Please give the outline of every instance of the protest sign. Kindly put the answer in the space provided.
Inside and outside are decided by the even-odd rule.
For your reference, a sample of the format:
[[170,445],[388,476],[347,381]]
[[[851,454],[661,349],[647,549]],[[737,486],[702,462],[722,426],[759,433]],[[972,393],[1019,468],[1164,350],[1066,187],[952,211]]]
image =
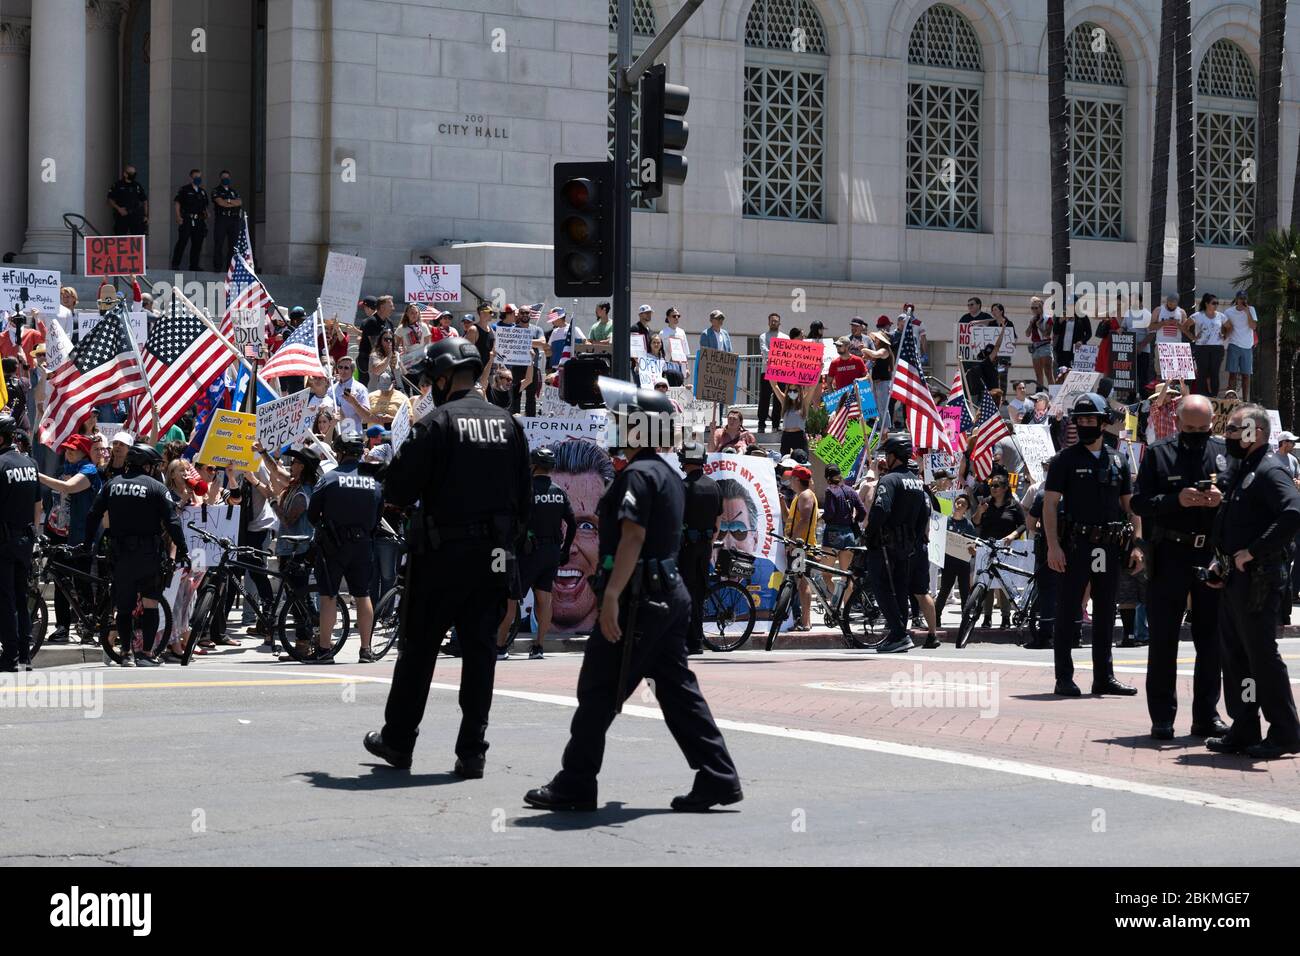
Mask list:
[[694,379],[696,396],[703,400],[730,404],[734,401],[738,364],[738,358],[736,354],[708,348],[701,348],[697,353]]
[[685,363],[689,361],[689,356],[686,343],[679,338],[672,336],[666,338],[666,343],[668,347],[668,356],[671,361],[679,363]]
[[[77,312],[74,319],[69,322],[73,328],[64,328],[74,345],[83,340],[103,318],[98,312]],[[148,314],[142,311],[133,311],[128,314],[128,322],[137,346],[142,346],[147,342]],[[50,316],[54,321],[58,321],[57,316]]]
[[240,506],[224,504],[189,505],[179,514],[188,551],[197,570],[200,560],[205,568],[215,568],[222,559],[223,551],[219,545],[204,541],[189,525],[193,524],[212,535],[237,542],[239,537]]
[[717,482],[723,501],[722,521],[724,526],[740,527],[745,530],[723,531],[722,544],[754,556],[756,569],[745,586],[753,597],[761,615],[774,607],[781,576],[785,568],[785,550],[770,533],[782,533],[782,504],[775,475],[775,463],[767,458],[709,453],[703,473]]
[[844,396],[848,394],[849,388],[856,388],[862,417],[869,420],[878,416],[878,411],[870,380],[856,382],[844,387],[824,394],[822,399],[828,415],[833,416],[836,412]]
[[1157,346],[1160,374],[1164,380],[1194,380],[1197,376],[1190,343],[1176,343],[1158,342]]
[[831,436],[824,437],[813,446],[814,453],[827,465],[835,464],[839,467],[842,474],[846,475],[850,473],[865,445],[865,434],[862,420],[852,420],[848,425],[842,442]]
[[1276,450],[1279,444],[1278,437],[1283,430],[1279,412],[1277,409],[1267,409],[1268,416],[1270,421],[1270,429],[1269,442],[1272,449]]
[[1095,391],[1102,376],[1097,372],[1092,372],[1073,370],[1068,373],[1066,378],[1053,399],[1051,409],[1055,412],[1067,412],[1079,396]]
[[459,302],[461,298],[461,265],[440,265],[436,264],[414,265],[407,264],[404,268],[405,301],[423,304],[437,304],[453,302]]
[[557,387],[549,385],[543,385],[538,408],[538,418],[562,418],[579,417],[585,414],[585,410],[571,404],[563,400]]
[[1109,376],[1114,381],[1116,389],[1131,391],[1136,389],[1134,360],[1135,338],[1134,334],[1112,333],[1110,337],[1111,347]]
[[208,464],[218,467],[232,466],[241,471],[252,471],[256,454],[253,450],[253,444],[257,436],[257,422],[255,414],[219,409],[213,412],[212,418],[199,453],[194,460],[197,464]]
[[47,316],[56,314],[60,304],[59,295],[61,284],[61,275],[59,271],[39,270],[16,266],[0,267],[0,308],[12,312],[33,308],[37,308]]
[[663,359],[646,354],[642,354],[636,358],[640,387],[645,388],[651,388],[657,379],[664,377],[666,364]]
[[83,275],[91,277],[103,277],[145,275],[145,236],[118,236],[88,235],[83,237],[84,265]]
[[580,409],[580,415],[562,419],[546,419],[538,417],[517,417],[525,432],[530,451],[544,445],[553,445],[571,440],[583,440],[595,443],[604,448],[607,413],[605,409]]
[[770,342],[764,378],[771,382],[810,386],[816,383],[821,373],[824,353],[822,344],[816,341],[781,339],[774,339]]
[[236,310],[231,313],[234,327],[233,332],[233,343],[241,355],[251,358],[265,356],[265,333],[266,321],[263,313],[255,310]]
[[964,450],[966,442],[961,430],[961,406],[940,406],[939,410],[946,434],[954,451],[958,453]]
[[1050,427],[1046,424],[1017,424],[1013,426],[1016,441],[1030,477],[1034,482],[1042,482],[1044,475],[1043,464],[1055,455],[1056,451],[1050,433]]
[[433,411],[436,406],[432,393],[421,396],[414,401],[411,414],[414,422],[419,423]]
[[834,339],[830,338],[824,338],[820,340],[823,348],[822,365],[822,374],[829,374],[829,370],[830,364],[838,358],[838,350]]
[[498,325],[494,331],[496,338],[496,359],[498,363],[510,366],[526,366],[531,363],[532,333],[528,326],[508,325]]
[[669,397],[681,410],[681,423],[684,434],[682,441],[697,440],[707,444],[712,430],[716,408],[715,403],[695,397],[690,387],[686,386],[669,387]]
[[1224,399],[1212,398],[1213,416],[1211,431],[1213,435],[1222,436],[1228,420],[1232,413],[1241,403],[1238,399]]
[[639,333],[632,333],[630,337],[630,356],[634,359],[646,354],[646,340],[644,336]]
[[327,258],[327,264],[320,295],[320,313],[323,321],[337,320],[350,325],[355,317],[366,267],[366,259],[330,251]]
[[311,393],[309,389],[304,389],[299,392],[258,405],[256,412],[256,434],[258,442],[270,453],[275,453],[285,446],[298,444],[311,425],[306,414]]
[[1090,372],[1096,370],[1096,362],[1099,349],[1099,345],[1078,344],[1074,345],[1072,369]]
[[957,532],[948,530],[945,537],[945,554],[959,560],[968,562],[971,560],[970,547],[977,539],[965,536]]
[[944,566],[946,547],[948,518],[941,513],[932,512],[929,519],[928,555],[930,563],[939,567]]
[[[962,322],[956,325],[955,340],[958,359],[963,362],[975,362],[979,360],[979,353],[984,347],[995,345],[1002,330],[997,324],[975,324]],[[1007,324],[998,355],[1007,359],[1015,355],[1016,335],[1014,328]]]
[[394,455],[398,452],[404,442],[409,436],[412,428],[411,407],[410,403],[403,403],[391,423],[391,442]]

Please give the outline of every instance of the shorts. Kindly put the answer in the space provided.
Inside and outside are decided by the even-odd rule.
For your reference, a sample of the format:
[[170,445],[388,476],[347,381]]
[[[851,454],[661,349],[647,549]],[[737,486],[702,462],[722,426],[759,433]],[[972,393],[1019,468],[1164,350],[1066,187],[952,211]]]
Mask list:
[[832,550],[839,551],[857,545],[857,536],[854,530],[850,528],[833,528],[829,526],[824,529],[823,540],[823,547]]
[[1249,375],[1253,373],[1253,348],[1245,348],[1232,345],[1227,345],[1226,371],[1230,374],[1244,374]]
[[1030,348],[1031,358],[1038,359],[1050,358],[1052,354],[1052,345],[1050,340],[1046,340],[1032,344]]
[[914,551],[903,558],[908,562],[906,577],[907,587],[907,593],[911,595],[928,594],[930,590],[930,565],[927,547],[921,547],[919,551]]
[[808,450],[809,446],[806,432],[803,430],[783,430],[781,434],[780,452],[783,456],[788,455],[792,450],[799,449]]
[[522,600],[530,590],[548,593],[552,591],[555,578],[561,564],[558,546],[544,545],[536,548],[532,554],[519,554],[516,561],[516,573],[510,595],[512,600]]
[[375,570],[374,554],[369,541],[358,543],[348,543],[344,552],[328,560],[318,553],[315,562],[316,579],[321,597],[337,598],[342,584],[345,578],[350,593],[357,597],[369,597]]

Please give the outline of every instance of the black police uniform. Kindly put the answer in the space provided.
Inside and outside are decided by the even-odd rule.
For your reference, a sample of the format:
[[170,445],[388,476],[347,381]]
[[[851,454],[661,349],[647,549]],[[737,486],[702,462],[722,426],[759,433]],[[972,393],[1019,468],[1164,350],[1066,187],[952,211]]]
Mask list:
[[[1267,740],[1288,749],[1300,748],[1300,726],[1287,668],[1278,650],[1279,605],[1289,594],[1288,561],[1290,545],[1300,526],[1300,496],[1281,458],[1262,447],[1237,464],[1231,460],[1224,495],[1213,530],[1215,548],[1224,568],[1230,568],[1220,601],[1219,621],[1222,639],[1225,705],[1233,726],[1226,737],[1235,744],[1248,745],[1260,740],[1259,712],[1270,724]],[[1244,548],[1254,557],[1243,572],[1237,571],[1231,557]],[[1245,693],[1253,678],[1254,694]]]
[[29,661],[30,633],[31,629],[27,597],[27,580],[31,569],[34,534],[35,505],[40,498],[40,486],[37,476],[38,470],[35,461],[12,446],[0,456],[0,671],[13,670],[16,665],[26,665]]
[[1222,684],[1221,644],[1217,635],[1220,591],[1198,580],[1195,569],[1207,567],[1213,559],[1212,532],[1216,508],[1186,507],[1178,503],[1179,492],[1228,469],[1223,439],[1211,437],[1199,451],[1177,436],[1151,444],[1143,457],[1130,506],[1143,520],[1143,534],[1149,546],[1147,608],[1149,634],[1148,669],[1145,683],[1148,708],[1153,724],[1173,724],[1177,712],[1176,670],[1181,624],[1190,594],[1195,658],[1192,711],[1193,726],[1210,726],[1216,719]]
[[322,597],[337,597],[345,577],[351,594],[362,597],[370,596],[371,582],[376,572],[372,539],[382,517],[383,497],[379,478],[358,472],[359,460],[353,459],[343,462],[321,478],[311,496],[307,516],[316,529],[317,554],[316,575]]
[[180,188],[174,198],[174,203],[179,203],[182,221],[178,228],[178,239],[172,254],[171,267],[174,271],[180,269],[181,259],[188,242],[190,246],[189,263],[190,271],[199,271],[202,245],[207,232],[207,208],[209,201],[207,190],[190,182]]
[[723,510],[722,494],[716,481],[705,475],[702,469],[696,468],[685,476],[684,485],[685,499],[682,538],[678,559],[679,572],[690,596],[691,612],[687,643],[690,653],[699,653],[703,647],[703,602],[708,590],[708,575],[717,521]]
[[[607,641],[598,623],[587,641],[577,687],[578,707],[571,724],[571,736],[563,754],[561,771],[550,784],[557,792],[576,800],[595,800],[608,729],[616,714],[616,703],[627,699],[642,679],[653,680],[656,698],[668,729],[696,775],[692,792],[704,796],[724,796],[740,790],[738,772],[687,661],[686,637],[690,618],[690,598],[675,566],[680,547],[685,501],[685,486],[673,468],[651,451],[640,451],[615,478],[598,503],[600,564],[604,573],[611,569],[619,545],[622,521],[629,520],[646,530],[636,574],[644,575],[627,686],[618,687],[624,645]],[[630,582],[624,600],[623,622],[633,586]]]
[[[126,636],[135,632],[132,618],[138,597],[160,601],[165,583],[162,579],[161,564],[163,555],[161,535],[165,532],[176,543],[178,561],[188,561],[188,552],[179,518],[169,493],[156,478],[130,470],[126,475],[112,478],[102,486],[87,516],[85,541],[93,541],[104,514],[109,516],[108,535],[112,545],[112,590],[123,654],[131,649]],[[141,613],[140,632],[152,636],[157,633],[158,610],[145,608]],[[151,648],[144,647],[145,654],[152,655]]]
[[868,517],[866,535],[868,576],[876,602],[885,620],[890,642],[908,639],[909,601],[910,595],[928,592],[928,581],[919,581],[922,565],[912,560],[912,550],[921,548],[928,535],[930,504],[922,480],[912,473],[906,463],[901,463],[880,477]]
[[457,756],[468,764],[481,762],[487,750],[486,734],[496,660],[496,635],[513,581],[514,567],[501,567],[501,553],[517,554],[533,503],[528,444],[522,428],[509,413],[485,401],[473,389],[453,393],[416,426],[389,466],[384,481],[385,500],[402,507],[421,502],[408,535],[408,564],[399,655],[386,707],[382,739],[389,747],[406,754],[413,750],[425,708],[439,648],[449,628],[455,626],[463,660],[459,702],[463,717],[455,747]]
[[1062,682],[1073,680],[1072,651],[1075,625],[1086,588],[1091,582],[1093,683],[1095,687],[1113,678],[1112,647],[1118,576],[1128,563],[1129,555],[1122,548],[1121,533],[1126,517],[1121,499],[1131,494],[1132,482],[1127,462],[1115,451],[1103,445],[1096,456],[1080,442],[1061,450],[1052,462],[1045,480],[1045,490],[1062,494],[1057,530],[1068,565],[1059,578],[1053,636],[1056,680]]
[[115,235],[143,235],[147,230],[144,208],[147,198],[147,192],[137,179],[129,180],[122,178],[115,182],[108,193],[109,200],[126,210],[126,215],[120,215],[113,209]]
[[[1034,616],[1030,645],[1041,648],[1050,646],[1055,626],[1056,600],[1061,575],[1048,565],[1048,546],[1043,517],[1043,508],[1046,489],[1041,484],[1034,492],[1027,511],[1037,522],[1033,539],[1035,563],[1035,580],[1038,586],[1037,594],[1033,610]],[[1061,514],[1058,510],[1058,523]]]
[[[241,217],[242,207],[223,207],[216,204],[215,199],[230,200],[240,200],[239,193],[231,185],[221,184],[212,192],[214,221],[213,271],[219,272],[225,270],[229,264],[242,224]],[[285,394],[292,394],[287,389]]]
[[552,480],[549,474],[539,474],[532,478],[532,506],[527,525],[527,534],[517,561],[518,570],[514,598],[519,601],[531,590],[551,593],[557,572],[568,560],[577,528],[577,520],[566,492]]

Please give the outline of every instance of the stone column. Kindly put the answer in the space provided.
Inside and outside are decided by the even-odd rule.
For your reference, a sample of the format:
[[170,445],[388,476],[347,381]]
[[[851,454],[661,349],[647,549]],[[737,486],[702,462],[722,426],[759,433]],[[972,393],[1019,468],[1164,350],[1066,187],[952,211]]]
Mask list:
[[61,219],[64,212],[82,212],[85,196],[86,123],[85,100],[85,0],[42,0],[32,5],[32,27],[29,107],[28,204],[26,243],[22,252],[29,263],[66,270],[69,266],[70,236]]
[[29,20],[0,20],[0,133],[5,137],[6,147],[0,150],[0,180],[5,186],[0,192],[0,255],[21,251],[27,214],[27,178],[24,167],[27,155],[28,125],[28,76],[31,30]]
[[119,176],[119,143],[120,137],[119,106],[120,73],[119,68],[119,29],[126,7],[124,0],[88,0],[86,12],[86,79],[85,86],[86,132],[85,187],[81,212],[105,233],[113,231],[112,214],[105,196],[111,185]]

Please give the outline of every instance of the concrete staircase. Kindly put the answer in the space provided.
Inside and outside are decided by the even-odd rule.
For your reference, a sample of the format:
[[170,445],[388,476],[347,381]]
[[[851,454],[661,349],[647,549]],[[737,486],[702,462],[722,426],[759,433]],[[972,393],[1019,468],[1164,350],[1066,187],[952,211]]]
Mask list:
[[[259,277],[277,304],[287,309],[300,304],[311,312],[321,291],[319,278],[259,273]],[[187,295],[186,287],[196,282],[213,291],[224,287],[225,272],[203,272],[150,270],[142,283],[143,292],[151,292],[164,282],[168,286],[180,282],[182,290]],[[97,277],[73,276],[64,274],[62,283],[76,288],[80,308],[85,311],[94,310],[96,296],[101,280]],[[129,280],[117,279],[118,290],[129,292]],[[197,301],[195,303],[215,310],[215,301]],[[399,299],[401,290],[381,290],[392,293]]]

